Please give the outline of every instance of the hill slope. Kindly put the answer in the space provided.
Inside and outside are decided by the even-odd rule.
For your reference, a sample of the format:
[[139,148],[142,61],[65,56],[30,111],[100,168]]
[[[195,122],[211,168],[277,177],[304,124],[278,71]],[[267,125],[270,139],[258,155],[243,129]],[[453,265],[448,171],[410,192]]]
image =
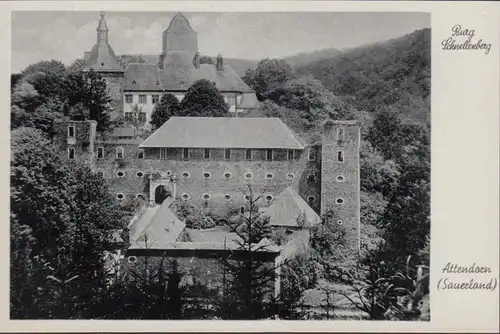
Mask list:
[[430,29],[423,29],[401,37],[384,42],[360,47],[345,51],[334,57],[322,59],[296,69],[298,73],[303,75],[310,74],[322,82],[324,86],[338,96],[347,96],[351,97],[355,106],[369,111],[374,111],[377,105],[392,105],[402,103],[410,103],[412,98],[416,98],[427,104],[430,93],[430,47],[431,33]]

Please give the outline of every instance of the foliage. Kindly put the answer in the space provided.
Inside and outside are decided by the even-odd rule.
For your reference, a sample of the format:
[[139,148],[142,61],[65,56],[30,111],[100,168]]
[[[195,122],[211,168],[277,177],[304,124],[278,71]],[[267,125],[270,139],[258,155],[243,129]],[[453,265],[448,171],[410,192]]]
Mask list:
[[152,114],[150,123],[152,124],[154,129],[158,129],[162,125],[172,116],[183,116],[179,107],[179,102],[177,98],[171,93],[167,93],[162,96],[160,101],[155,106]]
[[201,57],[200,55],[200,64],[209,64],[214,65],[215,63],[212,57],[206,55],[202,55]]
[[146,121],[146,113],[142,111],[142,107],[139,107],[136,103],[132,108],[131,112],[127,113],[124,120],[126,125],[131,125],[134,129],[134,136],[135,136],[139,135],[140,131],[144,125]]
[[37,63],[27,66],[21,73],[22,77],[26,77],[33,74],[41,73],[45,74],[54,73],[59,73],[61,74],[65,72],[65,67],[63,63],[57,60],[51,60],[49,61],[41,61]]
[[223,97],[219,90],[216,88],[215,84],[205,79],[202,79],[197,81],[187,89],[185,96],[180,104],[181,116],[202,117],[223,117],[228,115],[229,107],[225,102]]
[[263,101],[269,98],[268,94],[272,91],[280,86],[287,81],[292,78],[293,74],[290,65],[283,59],[271,59],[267,58],[260,61],[257,65],[255,69],[248,69],[242,79],[249,86],[256,91],[257,98],[261,101]]
[[176,216],[181,220],[185,222],[187,228],[194,229],[203,229],[212,228],[216,226],[216,221],[210,216],[205,214],[200,210],[188,202],[182,202],[175,205],[175,210]]

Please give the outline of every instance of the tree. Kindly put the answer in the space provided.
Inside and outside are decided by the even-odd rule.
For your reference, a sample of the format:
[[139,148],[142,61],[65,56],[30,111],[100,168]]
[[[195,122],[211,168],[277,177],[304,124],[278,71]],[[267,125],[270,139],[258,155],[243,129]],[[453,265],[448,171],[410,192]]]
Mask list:
[[170,93],[165,93],[162,97],[159,103],[156,104],[153,110],[150,123],[153,125],[154,129],[158,129],[162,125],[172,116],[182,116],[179,106],[179,101],[174,95]]
[[260,61],[255,69],[248,69],[242,79],[252,88],[256,91],[257,98],[261,101],[267,99],[270,92],[280,86],[293,77],[292,69],[288,63],[283,59],[271,59],[267,58]]
[[184,98],[180,104],[180,108],[182,115],[194,117],[194,116],[201,117],[223,117],[228,115],[229,107],[225,102],[223,97],[219,90],[216,88],[215,84],[205,79],[202,79],[197,81],[191,86],[188,89]]
[[212,57],[205,55],[204,55],[200,57],[200,64],[209,64],[214,65],[215,63]]
[[48,61],[41,61],[37,63],[29,65],[20,74],[24,77],[37,73],[42,73],[46,74],[53,73],[65,73],[65,67],[63,63],[57,60],[52,60]]
[[147,114],[142,111],[142,107],[140,107],[136,104],[132,107],[132,111],[128,113],[126,113],[125,119],[125,123],[128,124],[134,128],[134,134],[136,137],[145,124],[146,120],[146,115]]
[[264,301],[270,302],[275,276],[275,266],[262,261],[258,256],[259,252],[266,249],[269,245],[261,242],[265,238],[269,238],[271,233],[268,220],[258,214],[256,204],[263,195],[255,195],[250,184],[246,193],[248,199],[245,213],[239,221],[229,224],[230,229],[241,239],[237,241],[239,256],[222,258],[222,264],[228,276],[227,282],[223,289],[223,297],[221,309],[224,318],[247,319],[257,319],[269,316],[268,309],[264,307]]

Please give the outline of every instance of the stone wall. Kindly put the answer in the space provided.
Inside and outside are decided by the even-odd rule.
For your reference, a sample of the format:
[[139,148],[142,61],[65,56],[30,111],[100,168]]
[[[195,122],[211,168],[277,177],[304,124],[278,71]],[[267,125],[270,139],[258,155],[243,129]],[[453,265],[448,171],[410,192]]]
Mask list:
[[[325,127],[323,132],[322,157],[321,184],[321,210],[322,214],[329,214],[337,224],[344,226],[350,243],[359,247],[360,216],[359,151],[360,131],[358,123],[353,122],[331,121]],[[344,139],[338,139],[337,136],[339,129],[343,129],[344,133]],[[339,150],[343,155],[343,161],[338,161],[338,154]]]
[[[95,143],[97,122],[93,121],[56,121],[53,128],[54,132],[53,142],[55,146],[60,153],[61,158],[65,159],[69,159],[69,148],[74,149],[74,162],[93,164],[95,160],[94,141]],[[69,127],[73,127],[73,136],[70,138],[69,131]]]
[[123,73],[99,73],[105,79],[109,94],[112,100],[111,105],[113,111],[111,114],[111,118],[114,119],[121,115],[123,112],[123,96],[124,82]]

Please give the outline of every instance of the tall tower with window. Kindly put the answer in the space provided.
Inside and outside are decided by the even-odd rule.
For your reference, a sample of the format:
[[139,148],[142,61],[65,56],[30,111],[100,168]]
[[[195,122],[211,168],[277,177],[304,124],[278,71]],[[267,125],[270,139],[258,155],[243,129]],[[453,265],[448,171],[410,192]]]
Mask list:
[[84,66],[82,71],[89,72],[91,69],[105,79],[110,96],[112,99],[113,117],[120,115],[123,104],[123,92],[124,70],[117,59],[114,51],[109,42],[108,34],[109,32],[105,18],[105,13],[101,12],[101,17],[96,30],[97,34],[96,43],[90,52],[85,52],[84,57]]
[[333,121],[329,120],[323,126],[321,154],[321,215],[328,215],[329,219],[335,224],[341,225],[345,229],[347,238],[350,245],[360,248],[360,159],[359,155],[360,139],[360,128],[357,121]]
[[95,148],[97,122],[92,120],[86,121],[56,120],[54,123],[54,132],[53,143],[61,154],[61,158],[66,159],[80,163],[88,164],[92,168],[94,168],[96,155]]

